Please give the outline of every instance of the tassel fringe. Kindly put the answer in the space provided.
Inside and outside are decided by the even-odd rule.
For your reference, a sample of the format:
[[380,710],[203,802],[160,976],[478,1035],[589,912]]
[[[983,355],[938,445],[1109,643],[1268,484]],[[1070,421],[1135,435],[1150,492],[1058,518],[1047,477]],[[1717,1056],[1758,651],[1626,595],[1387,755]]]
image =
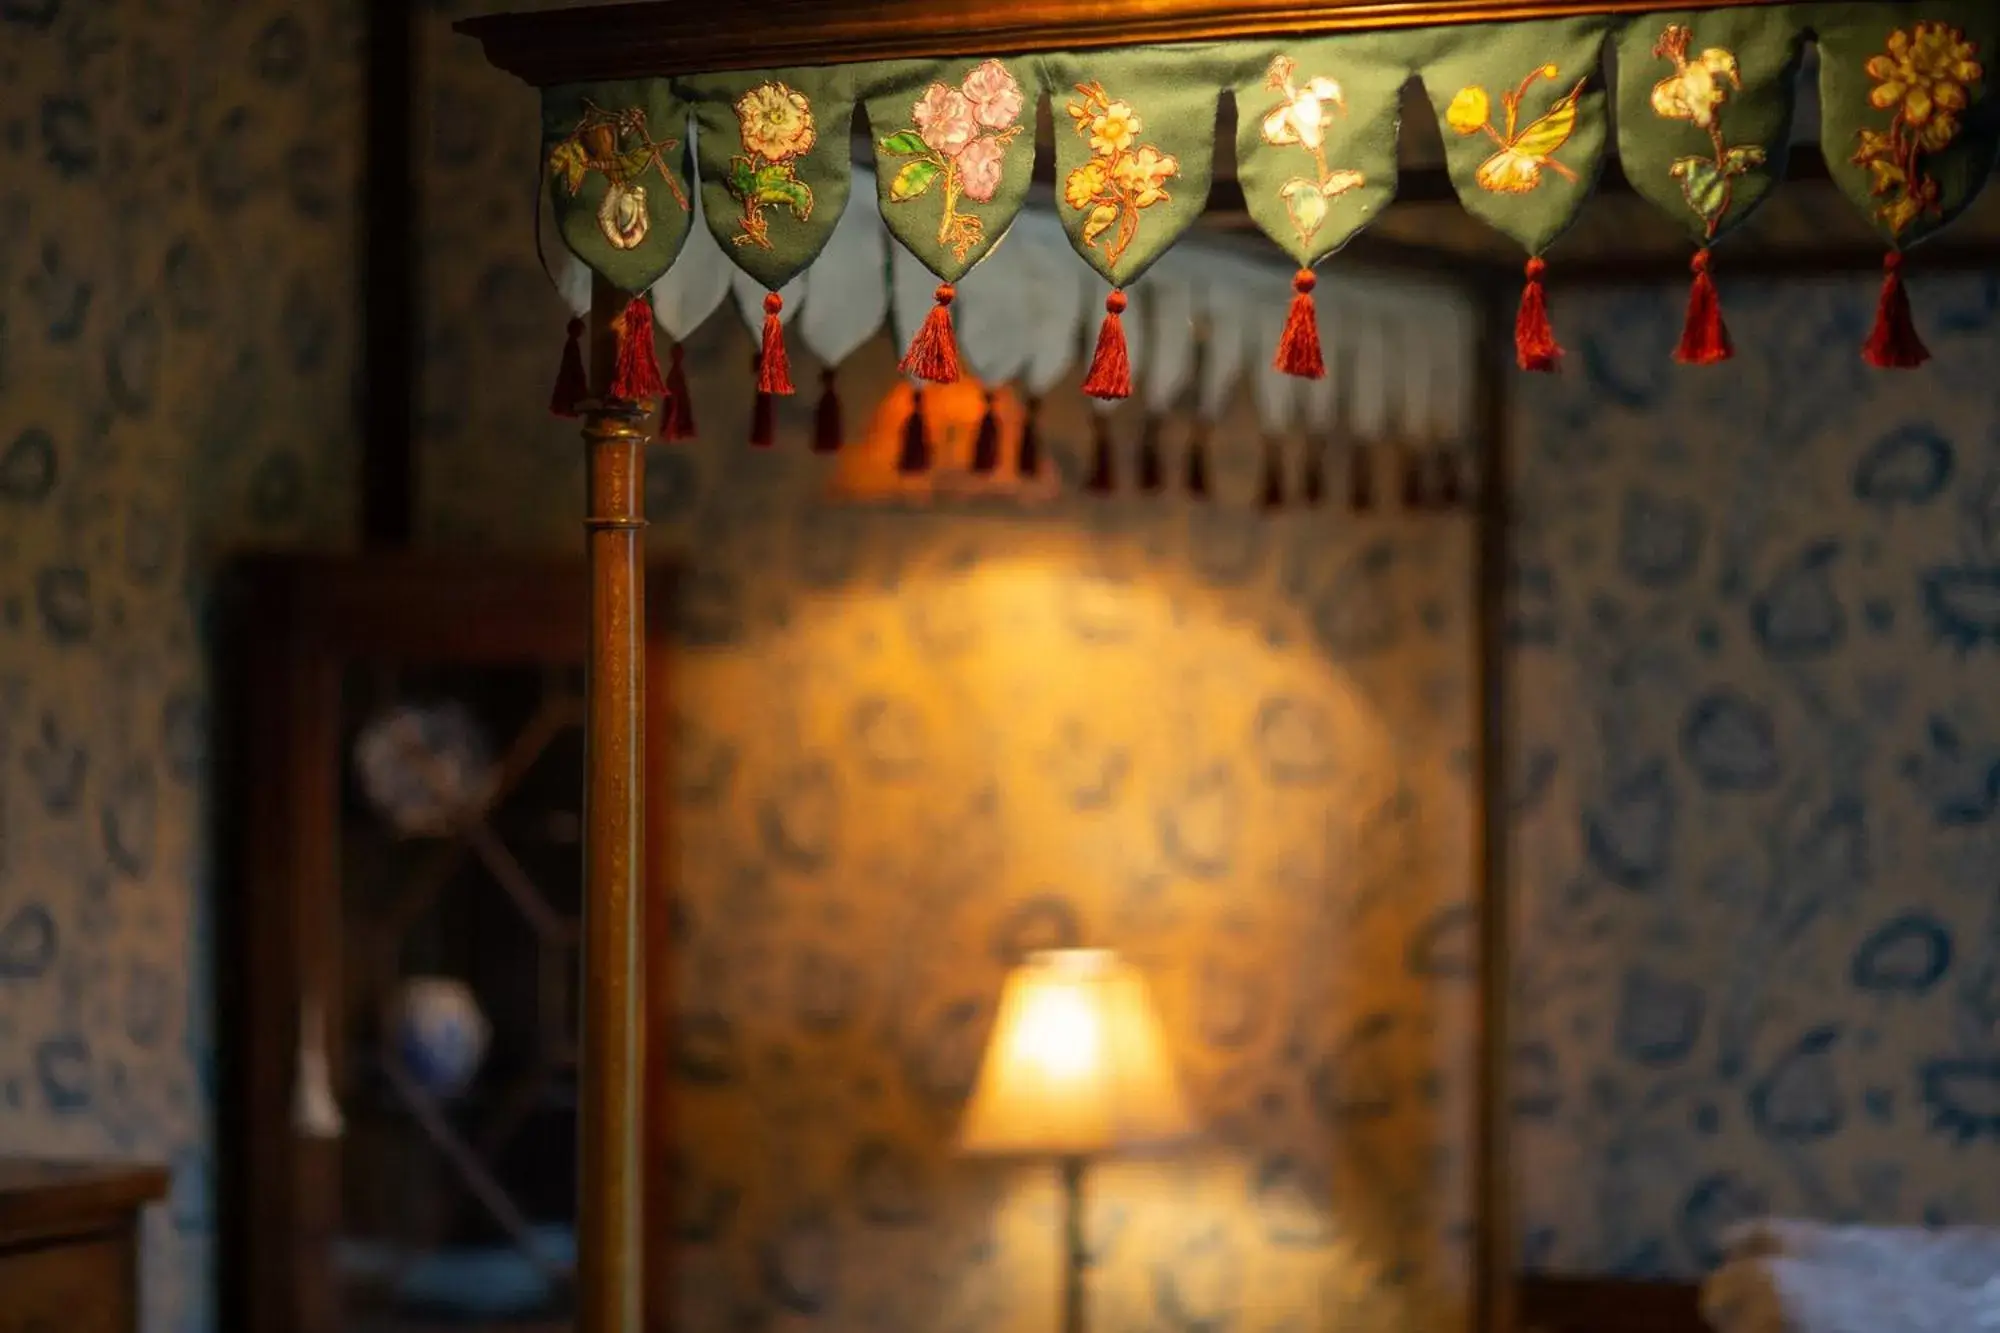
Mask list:
[[1694,365],[1718,364],[1733,358],[1733,344],[1721,311],[1718,292],[1710,275],[1710,251],[1705,247],[1696,252],[1690,264],[1693,276],[1681,338],[1674,355],[1678,363]]
[[1301,494],[1306,506],[1313,508],[1319,507],[1323,502],[1325,490],[1323,447],[1315,441],[1308,451],[1301,481]]
[[1326,372],[1318,330],[1315,305],[1312,294],[1317,280],[1311,269],[1302,267],[1295,276],[1293,284],[1295,291],[1273,363],[1275,369],[1288,375],[1315,380],[1323,378]]
[[970,467],[974,473],[985,475],[997,472],[1000,460],[1000,431],[994,394],[990,390],[985,394],[984,410],[976,431]]
[[1190,440],[1186,457],[1184,486],[1188,495],[1198,498],[1207,498],[1210,492],[1208,466],[1206,452],[1207,422],[1198,420]]
[[1931,354],[1916,330],[1908,297],[1900,276],[1902,258],[1899,252],[1892,250],[1885,255],[1883,263],[1884,275],[1874,326],[1863,351],[1863,358],[1871,366],[1888,369],[1908,369],[1920,366],[1930,359]]
[[1148,416],[1142,429],[1137,458],[1137,484],[1141,492],[1150,494],[1160,492],[1164,487],[1164,462],[1160,445],[1161,425],[1157,417]]
[[670,349],[670,363],[667,379],[668,400],[663,425],[665,438],[671,441],[685,441],[696,437],[697,429],[684,364],[684,348],[676,342]]
[[1265,445],[1261,498],[1261,506],[1266,512],[1282,509],[1285,504],[1283,458],[1282,450],[1275,441],[1267,441]]
[[583,358],[581,340],[587,326],[582,318],[572,318],[568,321],[566,342],[559,368],[559,372],[551,394],[550,411],[554,416],[572,418],[580,415],[582,402],[588,397],[587,373]]
[[833,453],[840,449],[844,439],[843,409],[836,389],[836,372],[832,367],[822,370],[822,389],[816,412],[813,451],[817,453]]
[[1040,474],[1042,463],[1038,428],[1039,398],[1030,397],[1026,402],[1022,433],[1017,452],[1016,465],[1016,476],[1020,478],[1033,478]]
[[764,299],[765,313],[758,370],[758,390],[765,395],[792,395],[795,391],[791,378],[780,313],[784,307],[782,297],[776,292],[769,292]]
[[1090,493],[1098,495],[1110,495],[1116,488],[1115,467],[1109,424],[1103,414],[1096,414],[1093,424],[1093,464],[1085,489]]
[[1101,325],[1093,357],[1081,390],[1088,396],[1108,400],[1124,399],[1130,396],[1132,386],[1127,343],[1123,332],[1121,316],[1127,307],[1127,299],[1122,290],[1113,290],[1106,298],[1106,316]]
[[922,474],[931,467],[931,451],[924,414],[923,393],[919,390],[913,394],[910,413],[904,425],[901,447],[897,463],[897,471],[904,475]]
[[1558,367],[1563,351],[1556,341],[1547,313],[1545,293],[1541,279],[1546,267],[1545,262],[1537,255],[1529,259],[1525,266],[1526,279],[1517,316],[1515,338],[1518,364],[1522,370],[1552,374]]
[[937,286],[934,304],[900,363],[902,373],[933,383],[948,384],[957,382],[961,373],[950,307],[955,297],[955,288],[949,283]]
[[1373,460],[1370,448],[1364,444],[1356,444],[1349,447],[1347,475],[1349,509],[1355,512],[1369,512],[1374,508],[1375,496]]
[[614,321],[617,346],[614,376],[609,391],[611,399],[631,402],[661,399],[665,393],[654,343],[652,307],[643,295],[631,299],[626,308]]

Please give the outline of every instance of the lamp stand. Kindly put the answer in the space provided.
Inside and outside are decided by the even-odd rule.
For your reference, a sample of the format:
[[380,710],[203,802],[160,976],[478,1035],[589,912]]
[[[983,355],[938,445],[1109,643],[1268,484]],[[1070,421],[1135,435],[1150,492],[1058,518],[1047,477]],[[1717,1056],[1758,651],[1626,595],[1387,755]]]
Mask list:
[[1059,1160],[1064,1199],[1064,1272],[1062,1333],[1087,1333],[1085,1277],[1088,1260],[1084,1210],[1084,1192],[1085,1158],[1070,1155]]

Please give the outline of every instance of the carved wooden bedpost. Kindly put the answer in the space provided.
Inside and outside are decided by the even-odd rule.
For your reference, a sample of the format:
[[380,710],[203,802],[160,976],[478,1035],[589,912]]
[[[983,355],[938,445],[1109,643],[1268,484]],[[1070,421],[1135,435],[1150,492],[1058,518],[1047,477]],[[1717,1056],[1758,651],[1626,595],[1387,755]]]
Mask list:
[[578,1157],[577,1333],[639,1333],[641,1297],[641,1009],[640,920],[643,861],[644,575],[644,454],[654,402],[609,400],[601,396],[613,377],[617,346],[612,324],[628,298],[598,278],[594,285],[589,325],[592,398],[582,431],[587,455],[586,544],[591,589],[587,695],[582,1051]]

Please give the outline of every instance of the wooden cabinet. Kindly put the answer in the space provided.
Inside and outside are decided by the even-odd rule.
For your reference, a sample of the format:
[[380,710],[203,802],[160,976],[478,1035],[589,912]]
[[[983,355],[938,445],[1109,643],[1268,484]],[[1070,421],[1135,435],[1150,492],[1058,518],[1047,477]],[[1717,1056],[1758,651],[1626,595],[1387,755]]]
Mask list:
[[139,1326],[139,1210],[165,1196],[167,1174],[155,1168],[0,1159],[0,1333],[135,1333]]

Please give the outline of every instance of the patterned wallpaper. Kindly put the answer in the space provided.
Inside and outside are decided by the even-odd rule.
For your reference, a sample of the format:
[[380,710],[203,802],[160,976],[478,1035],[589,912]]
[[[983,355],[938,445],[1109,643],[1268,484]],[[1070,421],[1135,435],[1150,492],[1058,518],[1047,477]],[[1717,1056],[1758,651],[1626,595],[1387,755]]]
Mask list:
[[1517,1067],[1531,1257],[1566,1268],[1694,1272],[1714,1261],[1719,1230],[1762,1209],[1877,1221],[2000,1221],[2000,715],[1992,686],[2000,617],[2000,278],[1925,281],[1913,296],[1938,360],[1913,375],[1871,374],[1855,357],[1872,313],[1871,283],[1725,288],[1741,357],[1711,374],[1672,366],[1678,301],[1650,291],[1562,299],[1575,373],[1524,386],[1517,418],[1523,514],[1514,570],[1519,751],[1514,783],[1525,1038]]
[[[948,1160],[945,1135],[1006,959],[1025,944],[1083,938],[1126,948],[1152,976],[1211,1137],[1203,1152],[1105,1170],[1091,1218],[1101,1318],[1110,1328],[1296,1330],[1359,1317],[1410,1327],[1456,1296],[1465,1086],[1467,536],[1458,522],[1255,515],[1252,440],[1242,432],[1215,506],[1121,503],[959,519],[821,506],[796,403],[776,457],[741,450],[749,343],[725,314],[693,350],[711,443],[655,452],[649,490],[660,542],[687,553],[676,836],[688,917],[689,1324],[1042,1326],[1055,1296],[1045,1177]],[[1691,1268],[1723,1219],[1756,1203],[1875,1216],[1994,1216],[1996,908],[1987,828],[2000,788],[2000,719],[1971,682],[1997,638],[1991,284],[1919,285],[1941,364],[1898,380],[1854,370],[1868,293],[1860,285],[1728,294],[1745,360],[1699,377],[1665,366],[1678,294],[1561,298],[1576,373],[1523,387],[1521,882],[1531,1032],[1522,1067],[1536,1257],[1570,1265]],[[0,1151],[127,1153],[172,1161],[179,1183],[149,1231],[149,1328],[208,1329],[210,1051],[204,589],[219,552],[242,543],[344,545],[353,526],[357,85],[352,7],[204,6],[174,17],[132,0],[0,1],[0,748]],[[424,534],[434,542],[572,549],[582,487],[572,431],[539,416],[562,317],[526,245],[534,106],[431,16],[424,62],[437,90],[425,121]],[[846,376],[850,404],[886,383],[889,351],[878,344]],[[1049,423],[1072,468],[1086,432],[1073,402]]]

